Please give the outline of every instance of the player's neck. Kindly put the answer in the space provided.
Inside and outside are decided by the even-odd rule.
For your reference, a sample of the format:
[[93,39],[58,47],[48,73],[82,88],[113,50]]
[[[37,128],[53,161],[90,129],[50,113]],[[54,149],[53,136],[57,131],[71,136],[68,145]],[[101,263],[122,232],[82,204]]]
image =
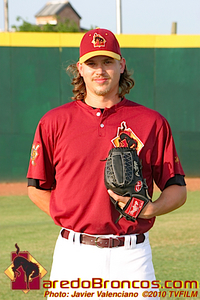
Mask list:
[[118,103],[121,101],[121,98],[117,95],[114,96],[110,98],[111,97],[109,97],[94,95],[91,96],[87,94],[87,95],[84,101],[88,105],[96,108],[100,108],[104,109],[105,108],[109,108]]

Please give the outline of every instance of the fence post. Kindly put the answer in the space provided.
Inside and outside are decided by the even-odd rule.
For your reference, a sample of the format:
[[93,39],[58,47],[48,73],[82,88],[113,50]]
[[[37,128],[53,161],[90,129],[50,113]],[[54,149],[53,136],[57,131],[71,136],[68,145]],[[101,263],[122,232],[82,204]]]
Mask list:
[[173,22],[172,25],[171,30],[171,34],[177,34],[177,22]]
[[8,18],[9,20],[8,15],[8,0],[4,0],[4,28],[5,32],[8,32],[9,30],[9,25]]

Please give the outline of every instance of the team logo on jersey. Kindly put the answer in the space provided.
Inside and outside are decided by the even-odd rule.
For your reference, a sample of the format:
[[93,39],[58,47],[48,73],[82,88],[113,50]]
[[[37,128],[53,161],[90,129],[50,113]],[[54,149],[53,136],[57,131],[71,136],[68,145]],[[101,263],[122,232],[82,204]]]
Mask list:
[[12,283],[11,288],[12,286],[12,290],[21,290],[25,293],[27,293],[31,290],[39,290],[40,288],[40,280],[48,273],[28,251],[20,251],[20,249],[16,243],[15,245],[16,251],[11,253],[12,264],[6,269],[4,273],[8,276]]
[[138,154],[144,146],[144,145],[134,132],[129,128],[128,129],[125,121],[123,121],[117,131],[117,136],[113,139],[111,141],[115,147],[126,147],[136,149]]
[[95,33],[93,37],[92,44],[93,42],[94,47],[105,47],[106,40],[99,34]]
[[177,156],[175,156],[175,163],[179,163],[179,157]]
[[31,157],[32,165],[35,166],[36,165],[35,161],[39,154],[38,155],[38,150],[40,146],[39,144],[35,145],[36,144],[33,144],[31,152]]

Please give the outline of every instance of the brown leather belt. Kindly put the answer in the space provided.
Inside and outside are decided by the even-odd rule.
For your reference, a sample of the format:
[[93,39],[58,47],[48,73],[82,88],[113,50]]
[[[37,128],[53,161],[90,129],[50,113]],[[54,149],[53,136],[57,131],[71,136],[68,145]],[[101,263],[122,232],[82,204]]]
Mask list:
[[[85,234],[80,234],[80,243],[87,245],[94,245],[101,248],[110,248],[124,246],[125,238],[126,237],[111,237],[107,238],[104,236],[93,236]],[[143,234],[140,234],[136,235],[136,244],[138,244],[143,243],[145,239],[145,235]],[[63,229],[61,232],[61,236],[66,239],[68,239],[70,232],[69,230]]]

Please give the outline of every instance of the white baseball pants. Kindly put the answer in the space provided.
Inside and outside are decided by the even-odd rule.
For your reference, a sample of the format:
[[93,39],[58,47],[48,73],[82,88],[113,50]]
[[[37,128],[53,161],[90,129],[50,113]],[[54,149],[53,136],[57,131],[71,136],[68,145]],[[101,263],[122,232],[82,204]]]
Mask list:
[[[80,243],[80,234],[70,230],[69,238],[65,239],[59,234],[54,253],[53,261],[50,280],[55,282],[55,287],[49,290],[48,299],[59,298],[84,298],[99,299],[106,298],[113,299],[127,297],[139,300],[150,299],[144,292],[152,291],[154,295],[153,299],[159,299],[159,290],[152,287],[152,283],[155,279],[155,276],[152,261],[151,246],[150,248],[148,233],[145,233],[145,241],[140,244],[136,244],[136,235],[129,235],[125,236],[125,246],[114,248],[99,248],[93,245],[85,245]],[[113,235],[108,235],[108,237]]]

